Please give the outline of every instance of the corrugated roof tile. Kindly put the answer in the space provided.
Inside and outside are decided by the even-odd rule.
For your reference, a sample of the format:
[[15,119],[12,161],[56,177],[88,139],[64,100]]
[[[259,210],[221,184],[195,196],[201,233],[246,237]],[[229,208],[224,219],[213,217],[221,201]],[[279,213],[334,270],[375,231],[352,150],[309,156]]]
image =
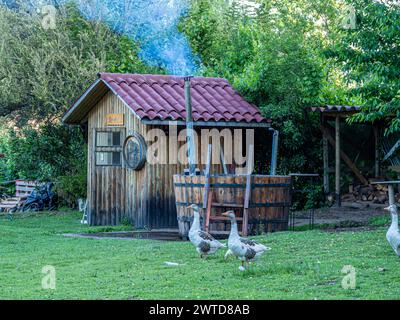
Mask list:
[[[100,73],[100,79],[107,83],[125,102],[139,117],[148,119],[171,120],[185,120],[186,115],[185,104],[184,79],[179,77],[159,75],[119,74],[105,73]],[[263,118],[258,108],[248,102],[231,87],[227,80],[218,78],[206,78],[200,77],[191,79],[192,92],[192,104],[194,121],[227,121],[266,122],[267,120]]]

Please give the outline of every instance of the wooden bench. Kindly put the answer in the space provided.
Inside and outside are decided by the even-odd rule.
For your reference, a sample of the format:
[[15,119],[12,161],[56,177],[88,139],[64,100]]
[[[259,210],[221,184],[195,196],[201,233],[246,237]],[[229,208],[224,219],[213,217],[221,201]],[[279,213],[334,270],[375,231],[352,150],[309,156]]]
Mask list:
[[15,183],[16,185],[16,192],[15,197],[11,197],[4,200],[0,202],[0,207],[1,211],[6,212],[13,212],[19,210],[23,205],[28,197],[32,192],[38,185],[38,182],[32,181],[18,180],[17,179]]

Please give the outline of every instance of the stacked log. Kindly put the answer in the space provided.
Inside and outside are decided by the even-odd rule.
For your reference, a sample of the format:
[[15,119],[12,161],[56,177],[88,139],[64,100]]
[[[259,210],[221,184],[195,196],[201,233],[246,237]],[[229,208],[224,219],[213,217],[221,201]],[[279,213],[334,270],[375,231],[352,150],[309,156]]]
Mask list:
[[[383,204],[387,203],[388,199],[388,193],[387,186],[378,184],[376,185],[358,185],[349,187],[349,193],[342,195],[342,201],[348,202],[355,201],[371,202],[377,204]],[[396,194],[396,198],[400,203],[400,194]]]

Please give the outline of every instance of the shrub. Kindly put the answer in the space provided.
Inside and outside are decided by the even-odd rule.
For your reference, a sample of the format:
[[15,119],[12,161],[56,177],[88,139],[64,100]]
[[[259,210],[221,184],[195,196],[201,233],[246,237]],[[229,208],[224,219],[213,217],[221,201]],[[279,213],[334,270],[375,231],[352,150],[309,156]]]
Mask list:
[[[77,206],[78,199],[82,198],[82,199],[86,198],[87,192],[87,170],[83,168],[82,171],[75,174],[65,176],[61,176],[57,178],[56,185],[56,191],[58,195],[61,200],[61,205],[65,205],[71,208],[76,208]],[[86,168],[86,165],[81,167]]]

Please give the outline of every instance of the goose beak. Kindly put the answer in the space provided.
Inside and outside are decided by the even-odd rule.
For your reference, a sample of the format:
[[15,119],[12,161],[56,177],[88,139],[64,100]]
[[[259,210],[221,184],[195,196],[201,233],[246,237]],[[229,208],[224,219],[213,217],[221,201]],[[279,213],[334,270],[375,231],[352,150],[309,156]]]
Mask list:
[[389,211],[390,211],[390,207],[387,207],[382,210]]
[[227,217],[229,213],[228,212],[224,212],[223,214],[222,212],[222,216],[226,216]]

